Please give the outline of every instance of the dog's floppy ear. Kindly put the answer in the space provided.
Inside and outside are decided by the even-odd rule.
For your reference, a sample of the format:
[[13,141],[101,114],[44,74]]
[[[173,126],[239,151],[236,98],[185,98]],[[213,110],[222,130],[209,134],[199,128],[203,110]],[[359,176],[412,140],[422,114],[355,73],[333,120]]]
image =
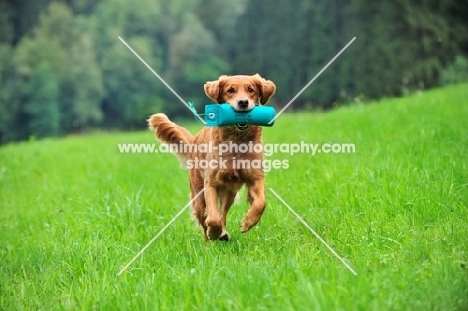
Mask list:
[[224,76],[220,76],[218,80],[214,81],[210,81],[206,82],[204,86],[204,90],[206,94],[209,98],[213,100],[217,103],[221,103],[221,91],[227,77],[227,76],[222,75]]
[[266,105],[271,97],[272,96],[273,96],[276,90],[276,86],[275,85],[272,81],[268,80],[266,80],[259,75],[260,74],[256,74],[253,76],[259,89],[261,92],[260,97],[260,101],[261,105]]

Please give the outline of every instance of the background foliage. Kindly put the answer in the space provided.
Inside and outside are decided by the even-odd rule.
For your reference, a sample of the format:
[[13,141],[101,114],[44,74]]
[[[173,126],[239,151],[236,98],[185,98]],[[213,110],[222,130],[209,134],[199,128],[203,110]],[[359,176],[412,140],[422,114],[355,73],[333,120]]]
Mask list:
[[199,108],[207,102],[202,86],[205,81],[215,79],[222,74],[259,74],[276,82],[278,89],[273,105],[283,106],[355,35],[358,40],[295,102],[294,109],[330,108],[350,101],[401,95],[416,90],[467,80],[468,26],[468,3],[454,0],[389,1],[351,0],[347,1],[301,0],[293,2],[274,0],[212,0],[132,1],[120,0],[14,1],[0,0],[0,142],[86,131],[91,127],[131,129],[145,127],[145,118],[152,113],[162,110],[172,117],[187,116],[189,112],[178,101],[116,37],[121,36],[170,84],[187,100],[195,101]]

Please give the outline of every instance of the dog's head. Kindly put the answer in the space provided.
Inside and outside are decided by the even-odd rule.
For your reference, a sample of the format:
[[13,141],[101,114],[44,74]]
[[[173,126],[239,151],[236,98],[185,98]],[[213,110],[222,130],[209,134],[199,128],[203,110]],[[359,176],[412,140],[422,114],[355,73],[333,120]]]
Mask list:
[[228,103],[237,111],[249,111],[254,108],[255,105],[265,105],[269,100],[271,96],[275,93],[276,87],[272,81],[266,80],[256,73],[255,75],[251,76],[242,75],[228,76],[224,75],[219,77],[218,81],[209,81],[204,85],[204,89],[207,96],[219,104],[224,103]]

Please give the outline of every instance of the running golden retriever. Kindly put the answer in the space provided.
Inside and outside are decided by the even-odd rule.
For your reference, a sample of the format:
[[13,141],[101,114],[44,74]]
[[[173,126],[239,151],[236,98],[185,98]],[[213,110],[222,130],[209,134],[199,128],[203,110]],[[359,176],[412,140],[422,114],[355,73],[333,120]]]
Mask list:
[[[236,148],[220,155],[218,148],[220,144],[262,144],[262,127],[245,124],[220,127],[206,127],[194,136],[187,130],[170,121],[165,114],[159,113],[151,116],[148,120],[149,128],[155,131],[155,137],[163,143],[180,145],[189,144],[199,145],[212,143],[213,149],[209,152],[199,152],[198,148],[180,148],[175,152],[182,162],[190,163],[190,187],[192,200],[204,189],[204,193],[196,198],[192,204],[195,216],[199,223],[203,227],[205,240],[223,240],[227,241],[231,238],[226,230],[226,217],[239,189],[246,183],[248,190],[248,200],[250,207],[242,222],[241,232],[246,232],[258,223],[266,206],[263,168],[239,168],[234,164],[236,160],[263,161],[263,152],[241,152]],[[231,76],[222,76],[216,81],[207,82],[204,86],[205,94],[217,103],[228,103],[237,111],[249,111],[256,105],[265,105],[277,89],[274,83],[257,74],[252,76],[241,75]],[[202,160],[211,161],[210,163],[218,163],[218,166],[201,167],[193,164]],[[218,210],[218,201],[220,205]]]

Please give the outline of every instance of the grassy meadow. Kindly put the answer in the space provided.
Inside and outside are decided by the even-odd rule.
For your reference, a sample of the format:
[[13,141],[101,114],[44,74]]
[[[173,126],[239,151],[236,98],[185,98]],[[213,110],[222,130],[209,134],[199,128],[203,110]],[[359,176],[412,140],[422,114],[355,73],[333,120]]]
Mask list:
[[[274,190],[357,271],[356,277],[324,247],[271,192],[267,191],[267,209],[260,223],[245,235],[240,232],[240,222],[248,208],[244,199],[232,207],[228,220],[229,242],[216,241],[206,245],[200,228],[196,227],[187,210],[120,276],[116,274],[189,201],[188,171],[181,169],[175,156],[168,154],[119,154],[118,143],[155,143],[151,131],[132,133],[103,133],[13,144],[0,147],[0,310],[45,310],[66,309],[91,310],[464,310],[468,308],[468,84],[417,93],[405,98],[384,100],[364,105],[355,104],[326,113],[281,115],[272,128],[264,128],[264,143],[354,143],[357,151],[352,154],[275,154],[268,159],[288,159],[290,168],[273,170],[266,175],[266,185]],[[191,122],[187,126],[195,133],[201,126]]]

